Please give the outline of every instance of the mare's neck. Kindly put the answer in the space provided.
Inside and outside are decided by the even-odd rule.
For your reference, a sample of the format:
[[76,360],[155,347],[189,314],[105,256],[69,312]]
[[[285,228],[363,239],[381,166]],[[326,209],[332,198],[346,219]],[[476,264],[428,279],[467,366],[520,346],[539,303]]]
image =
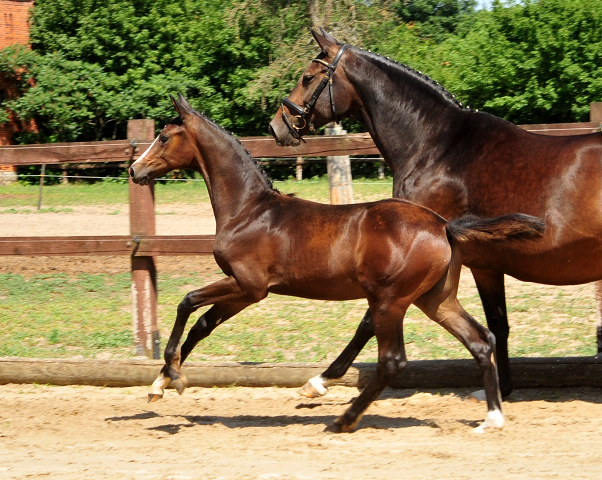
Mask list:
[[464,109],[443,89],[417,72],[382,57],[356,50],[357,59],[353,69],[346,69],[346,74],[355,89],[360,100],[359,105],[351,114],[365,125],[392,171],[395,177],[404,176],[408,171],[435,161],[443,155],[448,153],[457,136],[470,120],[470,113]]
[[203,174],[216,220],[217,234],[227,223],[238,220],[242,216],[247,217],[274,191],[253,159],[240,142],[217,126],[207,122],[203,117],[196,120],[200,126],[196,131],[196,141],[202,158],[197,159],[196,170]]

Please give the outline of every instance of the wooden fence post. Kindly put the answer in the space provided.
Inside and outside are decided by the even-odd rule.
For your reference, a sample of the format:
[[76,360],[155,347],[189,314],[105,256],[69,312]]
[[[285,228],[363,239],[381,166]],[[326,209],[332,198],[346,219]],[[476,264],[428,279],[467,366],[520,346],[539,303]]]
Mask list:
[[[598,354],[602,354],[602,281],[597,281],[595,284],[595,293],[597,314],[596,323],[597,349]],[[590,122],[595,122],[599,124],[602,131],[602,102],[595,102],[590,104]]]
[[602,129],[602,102],[592,102],[594,103],[590,103],[590,122],[595,122],[600,124],[600,125]]
[[[160,358],[160,339],[157,318],[157,281],[155,259],[151,256],[131,256],[132,282],[132,304],[133,336],[136,356],[145,356],[156,359]],[[129,181],[130,231],[135,243],[138,235],[156,235],[155,223],[154,182],[146,186],[135,185],[130,177]],[[134,150],[137,141],[152,141],[155,136],[154,120],[144,119],[128,120],[127,131],[127,136]],[[136,149],[135,153],[138,157],[142,152]]]
[[[327,156],[327,170],[330,188],[330,203],[334,205],[350,204],[354,203],[351,171],[349,154],[341,156]],[[344,135],[347,133],[340,124],[330,124],[325,130],[325,135]]]
[[296,180],[299,181],[303,179],[303,169],[304,159],[301,155],[296,158]]

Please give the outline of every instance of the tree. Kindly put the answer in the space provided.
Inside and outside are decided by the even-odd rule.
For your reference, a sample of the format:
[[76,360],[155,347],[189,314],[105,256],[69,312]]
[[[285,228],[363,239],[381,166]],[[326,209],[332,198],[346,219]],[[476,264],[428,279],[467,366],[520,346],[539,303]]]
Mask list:
[[539,0],[505,6],[497,2],[491,11],[480,11],[458,28],[458,33],[445,41],[433,55],[438,61],[432,62],[434,75],[468,105],[483,109],[517,123],[545,123],[587,121],[590,102],[602,100],[602,13],[599,0]]
[[432,39],[438,44],[450,36],[449,35],[455,32],[459,24],[464,16],[473,13],[476,4],[476,0],[403,0],[393,5],[393,9],[400,21],[406,24],[410,24],[415,27],[415,31],[422,37]]

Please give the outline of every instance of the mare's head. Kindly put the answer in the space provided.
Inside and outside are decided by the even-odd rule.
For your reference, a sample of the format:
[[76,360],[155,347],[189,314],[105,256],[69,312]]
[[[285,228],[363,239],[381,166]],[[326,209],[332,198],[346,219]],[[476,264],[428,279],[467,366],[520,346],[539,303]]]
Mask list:
[[130,167],[129,173],[135,184],[146,185],[153,179],[175,169],[196,168],[197,162],[195,162],[200,156],[194,140],[194,129],[192,125],[197,115],[184,97],[180,93],[178,101],[170,94],[171,102],[179,115],[166,125],[152,144]]
[[269,126],[269,130],[279,146],[296,146],[300,144],[303,135],[330,122],[337,121],[348,116],[354,102],[354,90],[347,78],[344,71],[344,67],[351,59],[353,52],[346,49],[350,46],[341,44],[331,35],[320,28],[321,34],[311,30],[313,36],[321,48],[321,52],[309,65],[303,73],[288,98],[284,98],[281,106],[278,110]]

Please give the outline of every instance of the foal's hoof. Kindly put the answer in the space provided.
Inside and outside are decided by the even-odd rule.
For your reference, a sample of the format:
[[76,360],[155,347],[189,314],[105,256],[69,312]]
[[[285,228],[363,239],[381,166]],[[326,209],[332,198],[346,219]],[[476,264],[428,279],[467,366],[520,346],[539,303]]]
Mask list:
[[480,426],[473,429],[474,433],[483,433],[487,430],[490,431],[493,429],[502,429],[505,423],[505,419],[503,413],[499,410],[493,410],[489,411],[485,420]]
[[299,394],[308,398],[314,398],[319,397],[324,395],[328,392],[328,388],[323,385],[321,377],[319,375],[312,378],[302,387],[298,391]]
[[148,403],[155,402],[163,397],[164,393],[164,389],[168,386],[171,381],[170,378],[165,376],[161,373],[155,380],[152,385],[150,391],[148,395]]
[[148,396],[148,403],[153,403],[157,401],[162,398],[163,398],[163,394],[157,394],[149,393]]
[[172,386],[175,388],[179,395],[182,395],[184,391],[188,384],[187,378],[183,375],[181,374],[179,378],[173,381],[172,382]]
[[343,415],[336,419],[333,424],[327,427],[324,431],[334,433],[349,433],[354,431],[361,418],[361,416],[351,423],[348,423],[345,418],[345,415]]

